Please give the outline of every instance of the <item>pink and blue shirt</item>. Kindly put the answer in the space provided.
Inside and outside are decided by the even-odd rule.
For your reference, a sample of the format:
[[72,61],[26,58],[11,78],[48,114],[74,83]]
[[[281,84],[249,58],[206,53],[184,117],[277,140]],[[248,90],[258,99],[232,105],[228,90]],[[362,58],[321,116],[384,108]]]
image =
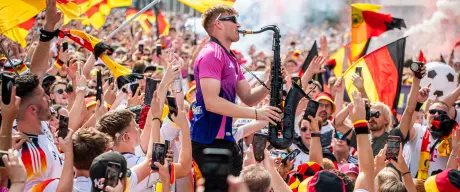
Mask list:
[[191,122],[191,139],[195,142],[205,144],[210,144],[217,138],[235,142],[232,133],[232,117],[225,116],[208,111],[207,112],[203,97],[201,85],[199,80],[202,78],[212,78],[221,82],[219,96],[235,104],[237,83],[241,80],[245,79],[235,55],[224,48],[217,39],[211,37],[211,41],[204,46],[197,57],[194,64],[194,76],[196,80],[196,103],[192,106],[193,118]]

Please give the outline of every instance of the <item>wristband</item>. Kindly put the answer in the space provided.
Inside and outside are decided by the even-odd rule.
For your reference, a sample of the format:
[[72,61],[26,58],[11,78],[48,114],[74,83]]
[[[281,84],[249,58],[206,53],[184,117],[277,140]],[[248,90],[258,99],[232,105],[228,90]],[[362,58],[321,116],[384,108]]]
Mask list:
[[311,133],[311,137],[321,137],[321,133]]
[[[158,120],[160,122],[160,126],[162,123],[161,119],[156,117],[152,119],[152,121]],[[160,127],[161,127],[161,126]]]
[[61,69],[64,64],[65,63],[61,60],[59,59],[58,58],[55,62],[54,66],[59,69]]
[[367,121],[365,120],[358,120],[354,122],[353,121],[353,125],[356,125],[362,123],[367,123]]
[[410,174],[410,171],[406,172],[401,175],[402,177],[406,175],[406,174]]
[[255,120],[258,120],[257,109],[255,109]]
[[363,122],[365,123],[360,123],[354,124],[354,128],[355,132],[357,135],[360,134],[369,134],[369,130],[367,122]]
[[112,105],[107,103],[106,105],[108,110],[109,112],[110,110],[112,106]]
[[169,166],[170,176],[170,184],[174,184],[175,182],[176,177],[175,174],[175,167],[174,163],[172,163],[168,162]]
[[421,107],[422,107],[423,103],[421,103],[417,102],[415,109],[415,111],[420,111]]
[[48,42],[54,38],[54,37],[58,36],[59,30],[51,31],[53,32],[45,31],[44,29],[40,29],[40,35],[39,40],[42,42]]

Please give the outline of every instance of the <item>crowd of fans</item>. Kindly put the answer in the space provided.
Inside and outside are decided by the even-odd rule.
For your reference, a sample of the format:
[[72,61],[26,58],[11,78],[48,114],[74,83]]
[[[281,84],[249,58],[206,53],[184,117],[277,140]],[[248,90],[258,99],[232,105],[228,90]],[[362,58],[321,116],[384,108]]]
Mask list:
[[[101,39],[107,36],[124,21],[123,11],[115,10],[106,19],[106,24],[100,31],[81,25],[80,21],[71,21],[67,26],[61,26],[61,13],[57,12],[54,0],[47,0],[47,8],[38,18],[35,28],[30,32],[25,49],[6,39],[2,39],[2,46],[9,50],[0,59],[4,74],[13,74],[10,69],[25,65],[26,70],[16,76],[9,104],[1,103],[0,149],[8,151],[1,156],[5,167],[0,169],[0,191],[208,191],[206,182],[211,181],[193,160],[190,122],[194,119],[196,88],[193,69],[196,58],[202,48],[208,46],[210,37],[196,38],[192,29],[183,27],[185,17],[171,16],[169,34],[157,37],[151,33],[145,33],[138,23],[134,22],[110,39],[104,41],[114,49],[111,59],[145,78],[119,86],[112,71],[90,51],[68,39],[39,40],[40,33],[37,29],[52,31],[57,28],[81,30]],[[282,57],[284,88],[287,92],[296,81],[308,95],[320,104],[315,117],[303,115],[309,100],[301,99],[296,112],[294,143],[287,149],[274,149],[268,141],[263,160],[255,161],[253,139],[255,133],[267,134],[267,127],[271,122],[259,119],[233,118],[233,137],[244,157],[241,173],[227,176],[228,191],[389,191],[460,191],[460,130],[456,127],[460,119],[460,87],[441,100],[428,100],[430,86],[420,88],[420,80],[408,70],[405,74],[411,86],[405,110],[400,119],[396,118],[388,106],[379,102],[368,102],[362,79],[357,73],[352,79],[359,92],[353,93],[353,103],[344,101],[345,88],[343,78],[333,77],[323,84],[316,81],[307,84],[314,76],[325,72],[326,58],[343,44],[347,32],[344,26],[334,26],[329,29],[328,38],[321,37],[319,43],[319,56],[314,59],[301,77],[297,75],[309,51],[295,48],[298,43],[289,38],[283,39],[286,46],[293,46]],[[239,63],[251,71],[263,73],[264,81],[269,79],[273,53],[265,53],[252,46],[247,53],[232,49]],[[156,143],[168,143],[165,162],[155,162],[151,159],[157,152]],[[102,99],[96,100],[97,76],[98,70],[104,80]],[[239,105],[261,108],[269,105],[270,94],[260,103],[248,104],[238,101]],[[149,78],[158,83],[154,95],[145,95]],[[105,180],[114,166],[120,169],[115,184]],[[172,90],[178,76],[181,80],[181,91]],[[389,146],[389,142],[395,138],[400,141],[400,146]],[[294,158],[283,161],[293,151],[300,152]],[[300,39],[314,39],[320,37],[303,35]],[[145,104],[144,97],[151,97],[151,102]],[[172,107],[170,99],[175,100],[177,108]],[[60,126],[69,127],[66,134]],[[259,86],[262,82],[256,81],[252,86]],[[64,50],[64,43],[68,43],[68,49]],[[56,62],[64,63],[61,68]]]

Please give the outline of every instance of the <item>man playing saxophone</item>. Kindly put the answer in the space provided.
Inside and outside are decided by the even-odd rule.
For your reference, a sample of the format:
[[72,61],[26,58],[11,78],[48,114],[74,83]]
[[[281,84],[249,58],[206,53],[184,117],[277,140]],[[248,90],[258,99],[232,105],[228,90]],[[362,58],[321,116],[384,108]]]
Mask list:
[[[237,20],[237,13],[233,8],[223,5],[218,5],[210,8],[203,13],[203,27],[211,38],[211,41],[204,46],[197,57],[194,64],[194,76],[197,81],[196,88],[196,103],[193,107],[193,118],[191,124],[192,155],[200,170],[203,166],[204,156],[202,151],[206,148],[223,148],[228,149],[232,152],[230,173],[236,176],[239,174],[242,168],[243,159],[242,154],[233,137],[232,132],[232,118],[249,118],[259,120],[265,120],[273,124],[281,121],[280,114],[281,110],[275,107],[267,106],[259,109],[252,107],[241,106],[236,104],[236,95],[244,103],[248,106],[254,106],[266,97],[269,92],[267,88],[263,86],[259,86],[251,89],[250,85],[243,75],[242,71],[236,58],[230,49],[231,43],[239,41],[239,34],[238,29],[240,26]],[[266,84],[270,83],[267,78]]]

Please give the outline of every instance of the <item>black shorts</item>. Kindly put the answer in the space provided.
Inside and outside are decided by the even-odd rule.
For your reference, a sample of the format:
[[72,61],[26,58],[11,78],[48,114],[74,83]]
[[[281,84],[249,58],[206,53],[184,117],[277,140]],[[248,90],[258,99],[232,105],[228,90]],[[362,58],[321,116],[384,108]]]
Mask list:
[[234,175],[235,176],[239,176],[240,173],[242,169],[243,161],[243,157],[240,149],[237,143],[221,139],[215,139],[212,144],[203,144],[195,142],[192,141],[192,155],[194,160],[200,169],[201,171],[204,161],[204,157],[203,150],[206,148],[220,148],[227,149],[231,151],[232,155],[230,160],[231,164],[230,174]]

